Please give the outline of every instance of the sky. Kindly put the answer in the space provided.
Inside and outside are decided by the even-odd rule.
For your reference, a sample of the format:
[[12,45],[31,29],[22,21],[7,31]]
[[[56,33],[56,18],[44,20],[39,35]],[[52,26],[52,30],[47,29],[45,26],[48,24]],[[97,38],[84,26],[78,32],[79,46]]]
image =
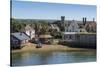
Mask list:
[[87,20],[93,20],[94,17],[96,21],[96,6],[94,5],[83,5],[69,4],[53,3],[39,2],[22,1],[18,1],[12,0],[12,9],[11,13],[12,11],[12,16],[13,18],[22,19],[55,19],[60,20],[61,16],[65,16],[65,20],[74,20],[72,19],[77,20],[82,20],[83,17],[87,17]]

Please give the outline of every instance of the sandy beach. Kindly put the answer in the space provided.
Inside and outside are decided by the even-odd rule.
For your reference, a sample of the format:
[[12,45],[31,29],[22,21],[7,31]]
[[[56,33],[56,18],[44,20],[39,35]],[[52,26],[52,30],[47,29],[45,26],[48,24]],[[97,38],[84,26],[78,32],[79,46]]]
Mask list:
[[51,45],[43,44],[42,48],[36,48],[36,44],[29,43],[25,44],[25,46],[23,48],[14,50],[11,50],[11,53],[21,52],[32,51],[44,51],[42,52],[47,51],[89,51],[87,50],[91,51],[89,50],[96,50],[94,49],[81,48],[74,48],[61,45]]

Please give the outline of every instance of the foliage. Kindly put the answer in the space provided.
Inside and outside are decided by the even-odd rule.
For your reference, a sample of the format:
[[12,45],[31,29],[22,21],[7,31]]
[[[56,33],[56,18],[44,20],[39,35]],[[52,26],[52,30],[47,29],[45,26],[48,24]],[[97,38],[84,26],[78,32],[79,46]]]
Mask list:
[[11,18],[11,32],[20,32],[24,31],[25,26],[29,24],[31,25],[31,27],[35,29],[37,34],[48,34],[49,32],[49,26],[48,22],[43,21],[39,21],[29,20],[26,19],[22,20]]
[[11,32],[21,32],[26,25],[25,23],[21,23],[16,20],[12,18],[11,19],[11,26],[10,24],[11,28]]
[[61,21],[55,21],[54,23],[50,23],[46,21],[42,20],[35,21],[35,20],[24,19],[20,20],[22,19],[17,19],[11,18],[11,33],[16,32],[23,32],[26,25],[30,24],[32,28],[36,29],[35,30],[35,33],[39,35],[42,34],[49,34],[53,36],[53,37],[59,39],[57,38],[61,38],[61,32],[59,32],[55,29],[51,29],[50,26],[50,24],[55,24],[61,29],[63,29],[62,25],[60,24],[62,23],[58,23]]

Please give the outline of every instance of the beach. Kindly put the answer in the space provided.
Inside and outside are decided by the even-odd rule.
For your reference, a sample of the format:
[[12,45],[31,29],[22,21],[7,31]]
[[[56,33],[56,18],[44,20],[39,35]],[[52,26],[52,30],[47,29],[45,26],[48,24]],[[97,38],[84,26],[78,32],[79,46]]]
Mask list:
[[43,43],[42,48],[36,48],[36,44],[31,43],[27,43],[23,45],[25,45],[23,48],[14,50],[11,50],[11,53],[24,52],[33,51],[37,51],[35,52],[40,51],[44,51],[42,52],[51,51],[89,51],[93,50],[94,51],[96,49],[83,48],[74,48],[62,45],[57,45],[59,44],[55,45],[52,45],[44,44]]

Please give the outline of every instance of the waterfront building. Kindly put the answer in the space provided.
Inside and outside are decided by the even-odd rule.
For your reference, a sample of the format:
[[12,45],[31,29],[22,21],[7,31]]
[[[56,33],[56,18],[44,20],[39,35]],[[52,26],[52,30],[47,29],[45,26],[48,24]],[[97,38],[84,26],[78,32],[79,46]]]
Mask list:
[[11,48],[21,48],[19,47],[24,46],[24,44],[29,42],[30,39],[29,36],[28,37],[25,33],[21,32],[16,32],[18,33],[11,33],[11,40],[10,38],[11,42]]
[[96,33],[96,22],[94,21],[95,22],[91,21],[89,21],[85,24],[84,28],[88,31],[86,32],[95,33]]
[[35,39],[35,29],[30,26],[32,25],[26,25],[24,33],[25,32],[30,38],[31,41],[34,37]]
[[43,35],[39,35],[39,40],[40,38],[41,43],[46,44],[50,44],[52,40],[52,36],[49,34],[45,34]]
[[[81,47],[85,47],[96,48],[96,33],[92,32],[87,32],[86,27],[85,29],[85,25],[87,25],[86,18],[84,22],[83,23],[82,27],[80,27],[78,23],[76,22],[78,21],[73,20],[73,21],[69,23],[67,22],[63,25],[65,25],[65,30],[66,31],[62,32],[62,40],[65,42],[70,43],[70,44],[75,46],[76,45]],[[89,23],[89,24],[93,25],[90,23]],[[94,23],[94,22],[93,21],[93,23]],[[88,44],[88,45],[87,46],[87,44]]]

